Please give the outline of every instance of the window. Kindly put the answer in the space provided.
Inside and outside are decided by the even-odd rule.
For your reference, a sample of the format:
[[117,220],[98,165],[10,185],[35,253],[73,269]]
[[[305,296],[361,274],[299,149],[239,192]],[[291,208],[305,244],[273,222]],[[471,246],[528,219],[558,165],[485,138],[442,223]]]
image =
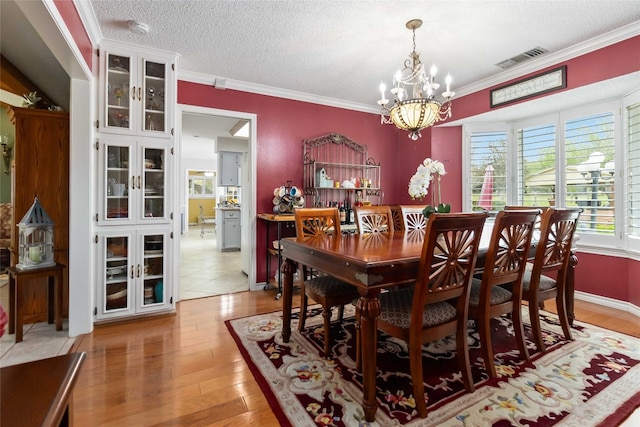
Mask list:
[[627,195],[627,230],[630,235],[640,237],[640,103],[627,107],[626,114],[628,144],[627,157],[627,178],[628,182]]
[[[482,196],[482,185],[487,167],[491,165],[494,171],[491,211],[501,210],[506,204],[514,205],[576,207],[584,208],[579,221],[580,244],[586,245],[622,246],[621,222],[624,218],[621,212],[616,212],[616,197],[620,200],[619,206],[623,205],[622,188],[616,188],[615,159],[620,155],[622,143],[619,108],[621,103],[617,100],[577,108],[545,116],[507,124],[503,123],[464,126],[465,186],[463,190],[463,209],[467,211],[484,207]],[[637,99],[628,111],[629,135],[635,158],[629,153],[629,162],[633,162],[634,170],[629,165],[629,173],[639,177],[627,189],[630,202],[627,206],[627,219],[630,227],[640,238],[640,109]]]
[[473,210],[485,209],[491,211],[495,211],[503,209],[507,201],[506,179],[507,155],[506,149],[507,143],[507,131],[472,131],[469,136],[471,149],[469,162],[470,166],[469,178],[470,184],[470,191],[467,205],[470,205]]
[[215,175],[210,177],[202,175],[190,175],[188,180],[189,192],[189,198],[211,198],[215,197]]
[[539,126],[518,129],[516,134],[518,151],[517,162],[517,186],[518,190],[517,201],[513,204],[529,206],[555,206],[556,170],[556,124],[547,124]]
[[579,225],[579,232],[609,235],[615,235],[614,170],[615,147],[614,140],[614,115],[611,111],[598,114],[567,120],[565,124],[565,148],[567,168],[565,174],[566,206],[582,206],[584,210],[581,215]]

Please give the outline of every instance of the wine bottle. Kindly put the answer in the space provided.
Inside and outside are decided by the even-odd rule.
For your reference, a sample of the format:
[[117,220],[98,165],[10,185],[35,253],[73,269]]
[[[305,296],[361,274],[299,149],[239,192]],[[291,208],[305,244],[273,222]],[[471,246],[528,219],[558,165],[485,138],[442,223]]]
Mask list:
[[348,203],[347,214],[348,212],[348,223],[350,224],[354,224],[355,222],[355,212],[351,205],[350,200]]
[[341,224],[345,224],[346,222],[346,211],[344,205],[341,203],[340,202],[339,208],[340,222]]

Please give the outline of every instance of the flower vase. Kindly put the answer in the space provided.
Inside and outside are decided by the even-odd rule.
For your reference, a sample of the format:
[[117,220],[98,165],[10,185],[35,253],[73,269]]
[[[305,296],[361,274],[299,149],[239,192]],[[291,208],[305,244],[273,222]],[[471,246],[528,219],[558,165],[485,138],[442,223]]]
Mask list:
[[435,207],[430,205],[426,206],[422,211],[423,215],[427,218],[433,213],[450,213],[451,209],[451,208],[450,204],[443,204],[441,203],[436,206]]
[[437,173],[437,191],[432,192],[432,205],[427,205],[422,212],[426,219],[433,213],[450,213],[451,208],[450,204],[443,204],[441,198],[441,191],[440,184],[441,176]]

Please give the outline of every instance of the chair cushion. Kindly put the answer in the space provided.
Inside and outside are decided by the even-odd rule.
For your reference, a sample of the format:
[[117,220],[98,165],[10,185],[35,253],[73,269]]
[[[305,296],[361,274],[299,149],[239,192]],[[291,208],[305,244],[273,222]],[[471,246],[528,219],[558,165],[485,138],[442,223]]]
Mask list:
[[[490,305],[492,306],[504,303],[510,301],[512,297],[512,293],[508,290],[499,286],[493,286],[491,290]],[[470,295],[470,299],[469,304],[472,306],[478,306],[480,301],[481,279],[473,278],[472,283]]]
[[321,275],[308,280],[304,282],[305,289],[319,296],[325,297],[329,295],[334,296],[342,295],[347,296],[351,295],[355,297],[359,295],[358,294],[356,287],[328,275]]
[[[544,291],[556,287],[556,281],[552,278],[541,274],[540,279],[539,290]],[[528,291],[530,286],[532,269],[531,264],[527,264],[523,279],[523,291]]]
[[[414,293],[412,289],[402,289],[400,290],[393,290],[389,292],[381,294],[379,297],[381,308],[379,319],[395,326],[407,329],[410,325],[412,305]],[[457,316],[456,308],[447,302],[439,302],[425,306],[423,313],[423,326],[435,326],[453,320]]]

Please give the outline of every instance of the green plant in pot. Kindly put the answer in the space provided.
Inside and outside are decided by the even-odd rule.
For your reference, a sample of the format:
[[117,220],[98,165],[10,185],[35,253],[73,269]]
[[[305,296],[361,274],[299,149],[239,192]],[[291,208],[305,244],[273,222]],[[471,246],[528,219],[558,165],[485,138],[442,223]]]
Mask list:
[[412,199],[422,199],[427,196],[429,192],[429,188],[434,180],[437,181],[437,185],[432,194],[432,204],[426,206],[422,214],[427,218],[433,213],[448,213],[452,210],[450,204],[446,204],[442,203],[440,183],[442,175],[446,174],[444,166],[441,162],[427,157],[417,168],[416,173],[410,178],[408,192]]

